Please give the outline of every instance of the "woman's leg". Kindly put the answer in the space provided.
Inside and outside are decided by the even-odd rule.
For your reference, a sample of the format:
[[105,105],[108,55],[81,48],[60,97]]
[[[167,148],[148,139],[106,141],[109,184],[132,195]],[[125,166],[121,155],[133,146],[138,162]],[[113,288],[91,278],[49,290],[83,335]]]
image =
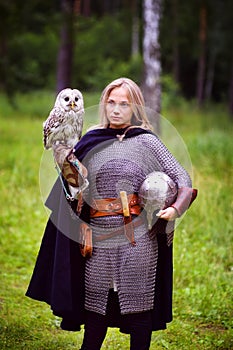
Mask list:
[[150,346],[152,331],[152,325],[151,314],[150,310],[145,312],[125,315],[125,320],[130,326],[130,350],[149,350]]
[[83,344],[81,350],[99,350],[105,338],[107,331],[108,326],[110,323],[110,327],[115,321],[118,325],[118,320],[120,313],[119,301],[117,293],[110,289],[109,291],[107,307],[106,316],[99,314],[94,312],[86,311],[85,324],[85,328]]
[[[100,350],[106,335],[108,327],[109,317],[110,310],[118,305],[119,308],[118,296],[116,299],[115,294],[110,292],[109,296],[107,312],[108,317],[94,312],[86,311],[85,328],[84,337],[82,346],[80,350]],[[152,331],[152,323],[151,314],[150,310],[145,312],[123,315],[122,317],[123,323],[127,325],[127,327],[130,331],[130,350],[149,350],[150,346]]]
[[84,330],[85,328],[84,335],[83,343],[81,349],[82,350],[100,350],[103,342],[105,338],[107,332],[107,328],[106,317],[97,313],[88,311],[86,311],[85,325]]

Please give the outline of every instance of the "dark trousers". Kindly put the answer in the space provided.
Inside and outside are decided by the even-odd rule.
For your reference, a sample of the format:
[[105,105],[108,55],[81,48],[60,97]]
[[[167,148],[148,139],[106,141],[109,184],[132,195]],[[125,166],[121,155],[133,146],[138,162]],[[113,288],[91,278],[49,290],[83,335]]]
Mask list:
[[[117,293],[111,293],[109,299],[107,311],[107,315],[106,316],[93,312],[87,311],[86,314],[85,325],[85,329],[83,343],[81,350],[100,350],[106,335],[109,323],[109,319],[108,310],[111,310],[111,306],[115,307]],[[151,314],[149,310],[145,312],[124,315],[120,316],[121,318],[121,323],[127,325],[130,333],[130,350],[149,350],[150,346],[152,330],[151,332]]]

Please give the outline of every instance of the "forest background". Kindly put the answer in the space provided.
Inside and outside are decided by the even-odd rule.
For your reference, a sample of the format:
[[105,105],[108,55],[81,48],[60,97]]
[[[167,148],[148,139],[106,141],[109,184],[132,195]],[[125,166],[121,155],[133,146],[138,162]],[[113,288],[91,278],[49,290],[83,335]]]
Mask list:
[[[145,75],[145,47],[143,40],[146,31],[152,31],[153,41],[149,49],[151,57],[155,53],[158,62],[161,62],[161,78],[162,90],[170,92],[173,97],[179,94],[189,99],[197,98],[199,105],[206,101],[226,102],[232,113],[233,107],[233,42],[232,27],[233,5],[231,0],[191,0],[187,2],[179,0],[124,0],[100,1],[62,0],[58,1],[32,0],[28,2],[0,0],[0,89],[7,94],[12,102],[17,91],[24,92],[39,89],[59,90],[65,86],[74,86],[86,91],[99,91],[110,81],[120,76],[128,76],[143,86]],[[157,17],[146,18],[145,7],[157,13]],[[149,29],[144,24],[151,21]]]
[[[174,126],[184,141],[191,158],[194,184],[199,190],[198,197],[177,229],[174,244],[174,319],[165,332],[154,332],[150,349],[189,350],[229,350],[233,349],[233,304],[232,300],[233,248],[232,232],[233,220],[233,142],[232,113],[233,105],[233,42],[232,31],[233,3],[229,0],[192,0],[188,1],[174,0],[103,0],[66,0],[58,1],[32,0],[23,2],[16,0],[0,0],[0,208],[0,349],[52,350],[80,348],[84,330],[79,333],[63,332],[59,327],[59,319],[53,316],[47,305],[25,298],[25,294],[39,248],[47,218],[40,192],[39,180],[41,169],[40,163],[45,154],[42,143],[42,124],[54,102],[56,92],[67,85],[79,88],[83,93],[87,110],[98,104],[101,91],[107,83],[120,76],[127,76],[133,79],[146,91],[147,65],[145,61],[145,50],[154,60],[153,68],[160,101],[156,101],[162,116]],[[125,350],[129,348],[129,337],[111,328],[102,350]],[[87,113],[84,126],[84,132],[89,125],[97,122],[97,115],[93,118]],[[156,16],[150,24],[145,16],[145,8],[153,10]],[[148,27],[153,45],[145,46],[144,41]],[[151,95],[147,94],[148,104]]]

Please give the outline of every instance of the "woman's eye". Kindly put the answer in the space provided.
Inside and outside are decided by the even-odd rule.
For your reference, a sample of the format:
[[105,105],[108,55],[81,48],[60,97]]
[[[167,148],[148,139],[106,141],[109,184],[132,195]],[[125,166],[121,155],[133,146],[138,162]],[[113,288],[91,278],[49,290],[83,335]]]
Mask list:
[[119,108],[124,108],[122,109],[128,108],[130,104],[129,103],[125,101],[126,102],[117,103],[113,101],[108,101],[107,104],[109,107],[114,108],[116,107],[114,106],[119,106]]
[[129,106],[130,105],[126,102],[123,102],[119,105],[124,108],[125,108]]

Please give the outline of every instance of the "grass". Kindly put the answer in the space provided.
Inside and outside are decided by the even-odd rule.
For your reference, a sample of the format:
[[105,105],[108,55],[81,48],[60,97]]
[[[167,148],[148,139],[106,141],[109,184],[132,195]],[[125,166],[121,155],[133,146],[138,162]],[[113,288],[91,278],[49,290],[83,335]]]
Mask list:
[[[150,349],[188,350],[204,349],[211,350],[215,349],[228,350],[233,349],[233,303],[232,299],[233,255],[232,233],[233,193],[233,147],[232,140],[233,132],[232,123],[222,105],[199,110],[192,103],[173,108],[167,108],[163,113],[177,129],[186,143],[192,162],[194,177],[194,186],[199,189],[199,196],[177,228],[174,245],[174,319],[166,331],[154,332]],[[43,153],[41,127],[54,98],[52,93],[41,92],[36,94],[18,96],[18,110],[13,110],[4,98],[0,95],[0,191],[1,195],[0,238],[0,349],[28,350],[79,349],[84,331],[77,333],[63,332],[59,327],[59,319],[53,316],[47,305],[29,299],[24,296],[34,265],[47,218],[42,202],[39,183],[40,161]],[[129,337],[110,328],[102,350],[129,349]],[[85,95],[86,105],[91,106],[98,103],[98,95]],[[85,128],[92,124],[96,109],[92,108],[86,119]]]

